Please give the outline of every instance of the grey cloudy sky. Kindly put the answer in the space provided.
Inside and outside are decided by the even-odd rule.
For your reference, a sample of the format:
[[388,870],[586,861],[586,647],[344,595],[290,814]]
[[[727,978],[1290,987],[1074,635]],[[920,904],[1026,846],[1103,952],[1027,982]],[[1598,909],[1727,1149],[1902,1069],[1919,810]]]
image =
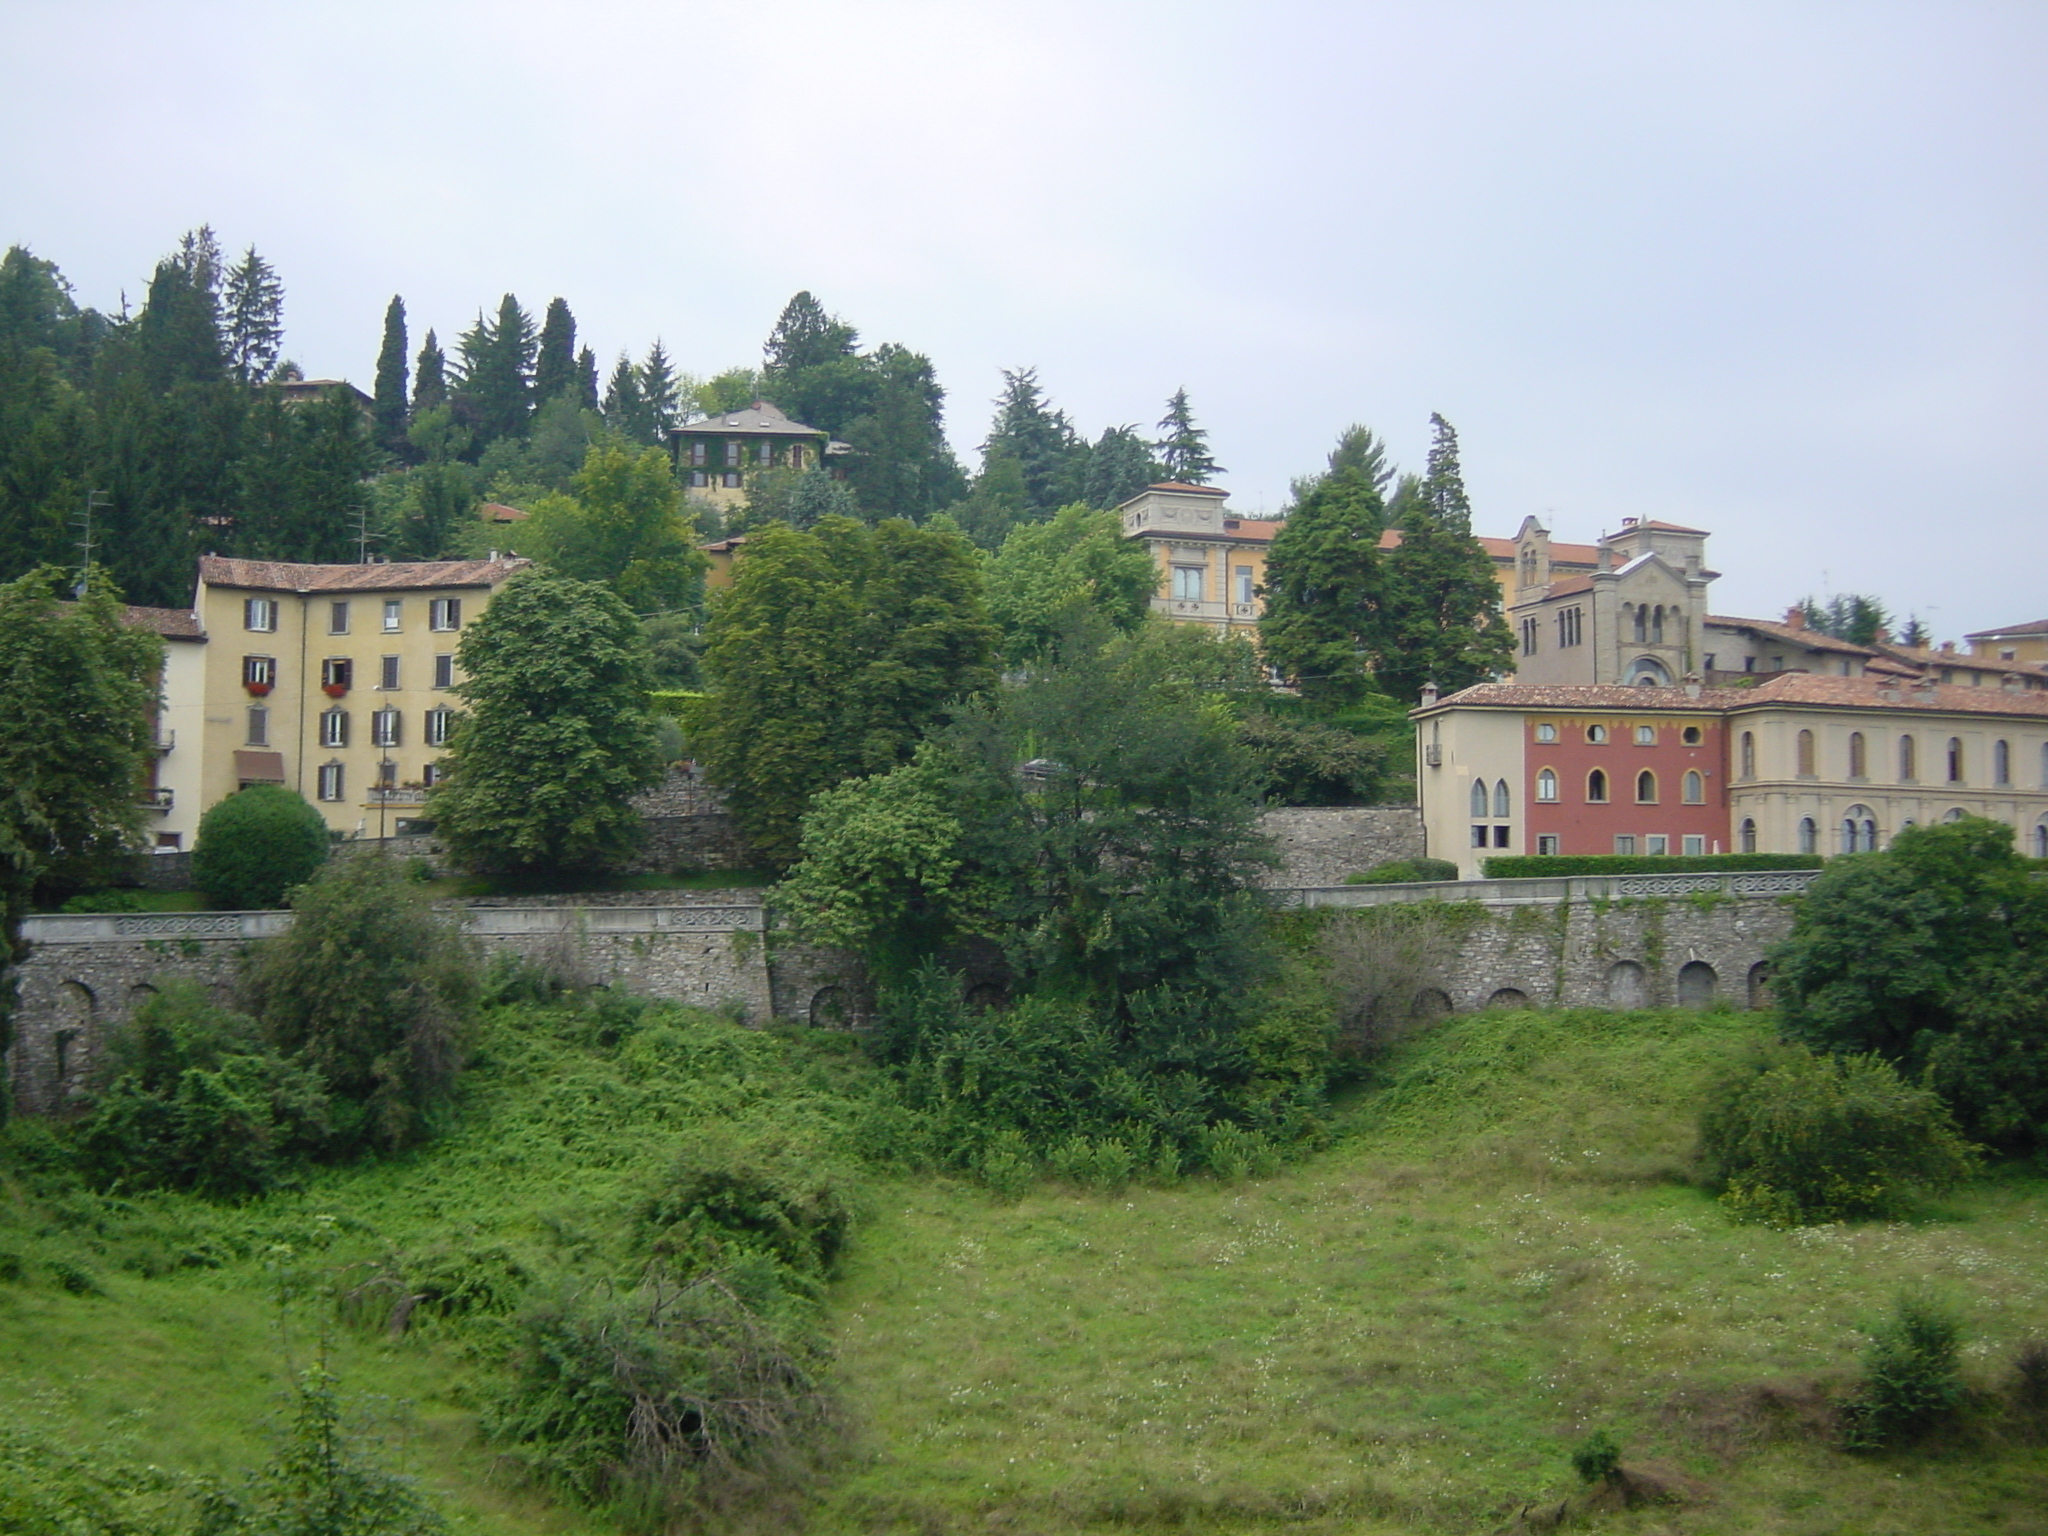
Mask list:
[[1873,591],[1943,635],[2048,616],[2044,555],[2048,9],[2039,4],[1413,0],[1409,3],[829,0],[230,4],[12,0],[0,10],[0,240],[30,244],[99,307],[140,296],[154,259],[197,222],[270,258],[287,282],[287,350],[310,372],[368,380],[387,298],[447,339],[509,289],[535,311],[560,293],[603,359],[661,336],[681,366],[702,373],[751,360],[787,296],[807,287],[864,334],[930,353],[948,390],[951,434],[971,466],[1004,366],[1030,365],[1083,431],[1157,420],[1167,393],[1185,384],[1243,512],[1277,508],[1348,422],[1365,421],[1419,468],[1432,409],[1457,425],[1481,532],[1509,533],[1531,512],[1574,541],[1645,515],[1712,529],[1718,611],[1769,615],[1808,591]]

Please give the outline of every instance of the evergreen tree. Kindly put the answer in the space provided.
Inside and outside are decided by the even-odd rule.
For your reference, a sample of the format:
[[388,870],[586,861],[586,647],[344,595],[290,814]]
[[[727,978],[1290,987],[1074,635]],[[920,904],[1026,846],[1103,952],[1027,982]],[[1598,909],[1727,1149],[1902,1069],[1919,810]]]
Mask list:
[[220,289],[225,273],[224,255],[211,225],[203,225],[181,236],[178,250],[169,260],[185,274],[194,290],[204,295],[212,308],[212,317],[217,328],[220,320],[219,307]]
[[573,316],[565,300],[556,296],[547,307],[540,333],[533,373],[532,397],[537,408],[577,388],[575,325]]
[[1267,558],[1264,611],[1260,621],[1260,647],[1269,663],[1298,687],[1303,698],[1321,709],[1353,705],[1372,691],[1369,642],[1379,627],[1386,586],[1377,544],[1384,529],[1384,508],[1372,480],[1359,470],[1347,468],[1323,477],[1276,533]]
[[640,373],[625,353],[621,351],[608,381],[602,408],[602,415],[606,425],[630,443],[649,446],[655,444],[654,415],[641,392]]
[[1001,548],[1013,529],[1026,521],[1026,484],[1016,456],[999,447],[986,453],[982,473],[975,479],[966,499],[949,510],[956,524],[976,546],[990,553]]
[[1066,415],[1045,402],[1034,368],[1003,370],[1004,390],[996,402],[997,412],[988,438],[982,446],[985,460],[999,453],[1014,459],[1024,483],[1024,514],[1040,521],[1073,498],[1078,439]]
[[236,517],[232,549],[246,558],[313,563],[347,562],[360,556],[358,531],[367,512],[367,480],[376,467],[378,452],[359,410],[347,391],[339,389],[312,405],[286,406],[275,390],[266,391],[248,410],[237,471]]
[[268,379],[278,359],[283,333],[282,319],[283,285],[276,272],[251,245],[227,276],[225,288],[226,351],[229,368],[238,382],[248,386]]
[[1299,505],[1326,476],[1348,469],[1358,472],[1368,479],[1378,494],[1385,498],[1397,472],[1387,458],[1386,445],[1367,427],[1354,423],[1340,434],[1337,445],[1328,456],[1325,473],[1293,480],[1291,487],[1291,501]]
[[960,498],[966,482],[944,434],[943,393],[929,358],[889,342],[865,360],[875,387],[869,411],[844,425],[841,434],[853,450],[847,480],[870,521],[897,515],[918,523]]
[[513,294],[505,294],[495,320],[479,314],[476,324],[461,337],[463,382],[453,395],[459,416],[475,435],[473,447],[479,452],[497,440],[524,436],[531,413],[533,372],[537,344],[533,325]]
[[1509,665],[1513,638],[1501,612],[1499,587],[1491,560],[1470,530],[1470,504],[1462,481],[1455,430],[1439,415],[1432,415],[1433,440],[1424,476],[1406,502],[1400,523],[1401,541],[1383,561],[1385,599],[1368,642],[1379,687],[1399,703],[1417,700],[1425,683],[1433,681],[1446,694],[1485,680]]
[[1212,477],[1226,472],[1210,456],[1206,435],[1193,421],[1185,387],[1175,392],[1168,402],[1166,415],[1157,425],[1163,436],[1154,445],[1168,479],[1186,484],[1207,484]]
[[375,376],[373,407],[378,445],[387,452],[403,456],[408,447],[405,436],[408,419],[408,382],[406,314],[402,298],[394,295],[387,308]]
[[674,367],[658,337],[651,345],[637,372],[640,399],[644,406],[651,443],[666,446],[669,429],[678,422],[680,408],[678,382]]
[[593,350],[586,345],[578,351],[574,365],[573,386],[579,406],[584,410],[598,411],[600,401],[597,363]]
[[1866,594],[1852,593],[1836,595],[1823,603],[1810,596],[1802,599],[1800,605],[1808,627],[1822,634],[1858,645],[1872,645],[1877,639],[1879,632],[1888,628],[1890,615],[1882,600]]
[[1167,478],[1167,472],[1153,458],[1146,444],[1139,438],[1133,424],[1105,429],[1090,452],[1083,500],[1091,507],[1106,509],[1117,507],[1150,485]]
[[412,419],[448,405],[447,367],[445,355],[439,345],[434,331],[430,327],[420,349],[415,366],[412,406]]
[[855,329],[827,313],[817,299],[807,290],[798,292],[786,303],[764,348],[765,388],[771,392],[795,373],[853,356],[859,337]]

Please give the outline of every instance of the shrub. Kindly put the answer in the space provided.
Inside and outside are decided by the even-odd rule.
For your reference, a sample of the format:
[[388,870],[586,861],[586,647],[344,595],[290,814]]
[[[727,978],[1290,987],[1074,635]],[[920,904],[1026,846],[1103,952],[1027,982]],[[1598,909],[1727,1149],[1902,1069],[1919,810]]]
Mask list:
[[1371,804],[1377,796],[1385,776],[1386,747],[1337,726],[1319,722],[1291,719],[1264,711],[1252,711],[1240,722],[1239,737],[1251,754],[1269,801],[1285,806],[1337,806]]
[[1739,1218],[1789,1225],[1895,1213],[1915,1189],[1943,1189],[1969,1176],[1976,1167],[1976,1151],[1963,1140],[1937,1094],[1903,1083],[1895,1069],[1876,1056],[1828,1057],[1793,1043],[1766,1047],[1711,1087],[1700,1120],[1700,1149],[1712,1177],[1724,1185],[1723,1205]]
[[1593,1432],[1573,1450],[1570,1461],[1580,1480],[1588,1485],[1616,1481],[1620,1478],[1620,1445],[1606,1429],[1600,1429]]
[[268,1050],[253,1019],[215,1006],[191,981],[167,980],[161,993],[148,999],[130,1022],[111,1037],[88,1113],[75,1128],[83,1173],[99,1186],[167,1187],[221,1198],[261,1193],[322,1145],[327,1131],[327,1103],[316,1074]]
[[74,895],[63,902],[59,911],[68,914],[113,914],[136,913],[144,910],[144,904],[134,891],[123,889],[108,889]]
[[315,1070],[334,1101],[335,1144],[346,1151],[366,1146],[398,1147],[423,1137],[433,1111],[446,1099],[461,1064],[478,986],[475,952],[453,916],[436,913],[423,889],[392,859],[372,856],[340,860],[294,894],[295,919],[285,934],[257,945],[243,971],[243,992],[272,1042]]
[[1869,1330],[1862,1381],[1843,1409],[1844,1443],[1850,1450],[1871,1451],[1912,1443],[1953,1413],[1963,1397],[1958,1367],[1962,1324],[1951,1309],[1929,1297],[1906,1294],[1897,1299],[1893,1316]]
[[764,1254],[805,1280],[821,1280],[830,1274],[851,1226],[851,1206],[841,1180],[821,1162],[817,1147],[775,1131],[745,1138],[729,1130],[704,1130],[689,1139],[668,1180],[643,1206],[639,1219],[651,1253],[687,1273],[728,1263],[743,1250]]
[[1408,859],[1387,861],[1361,873],[1355,873],[1347,877],[1345,883],[1349,885],[1454,881],[1458,879],[1457,866],[1450,861],[1423,856]]
[[193,881],[214,906],[232,910],[270,909],[282,906],[287,892],[311,878],[327,859],[331,841],[320,813],[297,793],[278,785],[258,784],[218,801],[201,818],[192,864]]
[[1442,908],[1427,911],[1417,908],[1363,910],[1331,923],[1323,932],[1316,948],[1336,1019],[1336,1051],[1356,1062],[1369,1059],[1433,1016],[1428,995],[1441,991],[1454,950],[1454,934]]

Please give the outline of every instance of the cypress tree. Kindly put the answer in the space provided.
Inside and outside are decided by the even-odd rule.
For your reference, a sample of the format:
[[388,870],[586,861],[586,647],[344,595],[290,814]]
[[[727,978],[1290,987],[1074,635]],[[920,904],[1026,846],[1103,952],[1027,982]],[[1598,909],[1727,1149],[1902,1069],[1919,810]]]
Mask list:
[[543,405],[576,387],[575,367],[576,333],[574,318],[565,300],[556,296],[548,305],[540,333],[533,373],[533,397],[536,405]]
[[448,402],[445,355],[439,345],[434,331],[430,328],[422,344],[416,361],[411,415],[415,420],[429,411],[444,407]]
[[578,402],[583,410],[598,411],[600,400],[598,378],[598,366],[593,350],[586,345],[579,350],[575,361],[574,386]]
[[394,295],[387,308],[376,370],[373,398],[373,411],[379,445],[389,452],[403,454],[407,447],[405,433],[408,417],[407,388],[408,384],[406,315],[402,297]]

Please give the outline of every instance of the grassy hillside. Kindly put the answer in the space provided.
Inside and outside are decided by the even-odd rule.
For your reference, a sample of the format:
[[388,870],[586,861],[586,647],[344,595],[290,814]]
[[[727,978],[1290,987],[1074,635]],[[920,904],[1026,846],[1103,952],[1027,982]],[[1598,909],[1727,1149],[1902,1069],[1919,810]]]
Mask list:
[[[1996,1388],[2023,1339],[2048,1336],[2048,1186],[2010,1175],[1966,1191],[1913,1223],[1783,1232],[1731,1225],[1685,1176],[1698,1082],[1762,1027],[1753,1015],[1494,1014],[1452,1019],[1397,1054],[1382,1086],[1356,1095],[1336,1146],[1270,1180],[1084,1195],[1047,1188],[1006,1204],[969,1185],[878,1170],[855,1174],[861,1218],[827,1305],[849,1446],[816,1487],[810,1528],[821,1532],[1106,1531],[1478,1532],[1573,1490],[1569,1449],[1599,1427],[1688,1502],[1608,1517],[1604,1529],[1698,1533],[2048,1532],[2048,1452],[1985,1416],[1928,1451],[1859,1459],[1830,1448],[1825,1404],[1855,1373],[1861,1333],[1905,1283],[1931,1283],[1964,1311],[1972,1384]],[[233,1478],[264,1459],[288,1374],[325,1344],[358,1424],[475,1531],[596,1534],[616,1527],[518,1484],[480,1442],[477,1427],[518,1298],[627,1263],[622,1236],[686,1136],[708,1124],[791,1138],[851,1170],[894,1135],[866,1069],[833,1038],[755,1036],[703,1015],[558,1015],[497,1013],[457,1131],[427,1154],[315,1177],[303,1189],[232,1210],[169,1195],[126,1200],[67,1191],[34,1169],[35,1133],[17,1139],[0,1199],[0,1484],[40,1446],[83,1445],[100,1466],[148,1464]],[[331,1296],[378,1272],[476,1278],[466,1315],[417,1314],[405,1332],[341,1325]]]

